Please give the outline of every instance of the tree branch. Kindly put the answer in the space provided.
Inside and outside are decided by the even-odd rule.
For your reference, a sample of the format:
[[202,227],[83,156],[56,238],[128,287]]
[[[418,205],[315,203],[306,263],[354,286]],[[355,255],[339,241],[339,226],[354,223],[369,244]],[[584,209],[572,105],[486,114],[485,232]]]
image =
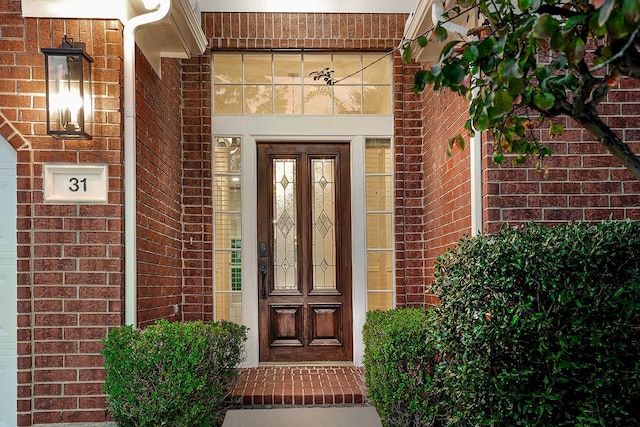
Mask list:
[[551,15],[555,15],[563,17],[568,18],[579,15],[581,14],[577,11],[552,5],[545,4],[537,8],[536,13],[540,14],[547,13]]
[[572,117],[587,130],[612,154],[619,159],[624,166],[628,169],[637,180],[640,180],[640,159],[637,154],[633,152],[629,146],[607,125],[602,121],[595,109],[590,109],[582,115],[578,117]]
[[628,39],[623,39],[615,40],[612,44],[612,50],[616,53],[609,59],[602,63],[592,67],[589,71],[592,72],[605,67],[610,64],[614,64],[620,69],[623,74],[637,79],[640,78],[640,54],[635,47],[636,39],[639,35],[639,31],[637,28]]

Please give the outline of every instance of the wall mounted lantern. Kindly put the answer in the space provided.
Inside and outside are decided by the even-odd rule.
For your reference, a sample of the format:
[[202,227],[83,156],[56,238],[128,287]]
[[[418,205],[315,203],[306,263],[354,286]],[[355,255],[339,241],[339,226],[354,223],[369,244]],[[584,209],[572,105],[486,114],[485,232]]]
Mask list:
[[91,64],[93,60],[85,51],[85,43],[76,42],[64,35],[61,46],[57,48],[42,48],[45,58],[46,97],[47,107],[47,133],[58,139],[72,139],[77,140],[92,139],[93,130]]

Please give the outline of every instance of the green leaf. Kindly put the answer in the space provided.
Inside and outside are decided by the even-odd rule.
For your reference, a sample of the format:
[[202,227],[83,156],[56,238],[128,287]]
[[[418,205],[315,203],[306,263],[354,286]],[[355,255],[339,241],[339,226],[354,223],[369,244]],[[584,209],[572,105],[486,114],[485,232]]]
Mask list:
[[425,88],[428,81],[428,74],[426,70],[420,70],[414,74],[414,82],[413,91],[416,95],[417,94],[423,91]]
[[622,10],[625,18],[625,21],[630,28],[633,28],[640,20],[640,5],[637,0],[623,0],[622,6]]
[[615,39],[619,39],[628,36],[629,32],[626,27],[624,20],[624,16],[622,11],[618,9],[612,11],[609,18],[606,23],[606,27],[609,33],[609,35]]
[[462,151],[465,147],[465,141],[461,134],[459,134],[454,137],[450,138],[447,143],[447,147],[446,151],[447,157],[452,157],[453,153],[452,154],[452,149],[454,145],[458,145]]
[[589,27],[593,32],[595,36],[603,36],[607,33],[607,29],[605,25],[600,25],[598,22],[599,18],[598,20],[599,15],[597,14],[593,14],[590,19],[589,23]]
[[464,59],[470,62],[474,62],[479,56],[479,51],[476,45],[470,45],[464,50],[463,55]]
[[559,24],[557,20],[548,14],[542,14],[538,19],[534,25],[532,29],[532,35],[537,38],[550,38],[559,28]]
[[446,58],[450,53],[453,48],[458,44],[461,42],[459,41],[451,41],[446,44],[443,48],[440,55],[440,59]]
[[600,7],[598,15],[598,26],[602,27],[607,22],[615,4],[614,0],[605,0],[604,4]]
[[554,95],[548,92],[540,92],[535,94],[533,100],[535,105],[542,110],[546,111],[552,108],[555,102],[555,98]]
[[551,37],[550,41],[550,45],[553,50],[560,51],[564,50],[565,43],[566,39],[566,34],[561,31],[557,30]]
[[495,60],[492,56],[488,56],[484,61],[483,60],[480,67],[483,72],[488,74],[492,71],[495,64]]
[[436,41],[440,42],[444,42],[448,37],[448,33],[446,29],[439,24],[438,25],[434,31],[436,39]]
[[575,64],[583,60],[585,53],[586,49],[586,45],[583,39],[578,37],[574,37],[568,41],[565,47],[565,51],[567,58],[570,62]]
[[499,114],[504,113],[510,111],[513,107],[513,98],[507,91],[503,90],[495,93],[493,101],[493,105],[495,112]]
[[531,0],[518,0],[518,7],[521,11],[525,11],[531,7]]
[[465,70],[461,66],[454,64],[448,64],[442,69],[442,73],[444,77],[449,83],[453,85],[457,85],[461,83],[465,76]]
[[549,130],[549,134],[551,139],[555,139],[558,135],[559,136],[563,135],[564,131],[564,126],[563,126],[559,124],[551,123],[550,126]]
[[423,48],[426,47],[427,43],[428,43],[428,39],[423,35],[422,35],[418,37],[417,41],[419,46]]
[[578,81],[574,74],[568,74],[556,80],[556,84],[560,85],[563,89],[564,91],[564,89],[572,91],[576,89]]
[[505,159],[505,156],[501,153],[497,153],[497,152],[493,154],[493,158],[492,159],[494,163],[499,164],[503,163]]
[[[564,25],[564,30],[567,31],[573,28],[577,25],[583,24],[586,20],[586,15],[578,15],[568,18]],[[635,0],[630,0],[633,1]]]
[[412,52],[411,43],[407,42],[409,43],[405,43],[403,47],[404,49],[402,52],[402,59],[404,63],[409,64],[412,62]]
[[473,125],[474,129],[481,132],[487,130],[489,126],[489,118],[486,112],[484,111],[483,111],[476,115],[474,122],[473,120]]

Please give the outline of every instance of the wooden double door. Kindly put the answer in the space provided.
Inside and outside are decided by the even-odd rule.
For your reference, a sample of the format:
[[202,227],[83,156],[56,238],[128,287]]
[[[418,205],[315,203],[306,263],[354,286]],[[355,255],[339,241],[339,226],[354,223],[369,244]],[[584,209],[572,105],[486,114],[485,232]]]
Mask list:
[[352,340],[351,229],[349,144],[344,143],[257,143],[258,183],[258,277],[260,362],[352,361]]

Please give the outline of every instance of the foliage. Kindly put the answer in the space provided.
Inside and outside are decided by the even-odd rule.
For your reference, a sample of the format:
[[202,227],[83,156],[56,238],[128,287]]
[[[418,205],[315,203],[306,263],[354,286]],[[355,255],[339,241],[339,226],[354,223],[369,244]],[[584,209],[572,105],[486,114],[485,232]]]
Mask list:
[[394,426],[635,426],[640,425],[640,222],[627,221],[545,227],[532,224],[519,229],[504,229],[495,235],[467,238],[437,259],[435,288],[442,304],[432,311],[408,309],[368,313],[364,329],[366,377],[371,399],[385,425]]
[[437,260],[435,289],[442,300],[438,310],[442,349],[447,356],[441,368],[442,387],[447,391],[450,405],[449,422],[456,425],[628,426],[640,424],[640,222],[625,221],[590,225],[578,224],[550,228],[534,225],[514,230],[505,229],[495,235],[466,239]]
[[418,308],[394,309],[386,312],[378,311],[368,312],[363,331],[365,346],[364,362],[366,367],[366,381],[371,402],[378,412],[384,425],[394,427],[428,425],[437,417],[438,401],[433,385],[433,377],[437,362],[434,336],[432,335],[434,318],[433,313]]
[[[452,38],[458,39],[445,44],[438,63],[414,75],[414,91],[418,93],[430,85],[435,89],[446,88],[470,100],[470,117],[465,126],[469,132],[489,131],[494,137],[494,161],[500,164],[508,153],[514,153],[514,163],[522,163],[529,155],[542,159],[551,153],[551,148],[541,145],[532,132],[544,120],[564,115],[572,118],[587,130],[628,168],[636,178],[640,180],[640,159],[600,116],[598,106],[623,76],[640,81],[640,3],[635,0],[454,0],[455,7],[444,14],[445,22],[439,22],[430,32],[404,44],[403,60],[410,61],[412,57],[412,45],[414,41],[424,47],[432,39],[442,42]],[[460,15],[480,12],[486,19],[485,25],[464,41],[446,29],[446,23]],[[549,135],[553,138],[563,134],[564,128],[558,121],[549,120]],[[464,141],[458,135],[448,143]]]
[[207,324],[201,322],[173,323],[162,320],[142,331],[129,326],[114,328],[103,342],[102,353],[105,357],[106,376],[104,390],[107,394],[108,409],[118,424],[124,426],[216,426],[221,422],[219,417],[231,385],[237,374],[235,367],[243,358],[243,344],[246,339],[246,328],[231,322]]

